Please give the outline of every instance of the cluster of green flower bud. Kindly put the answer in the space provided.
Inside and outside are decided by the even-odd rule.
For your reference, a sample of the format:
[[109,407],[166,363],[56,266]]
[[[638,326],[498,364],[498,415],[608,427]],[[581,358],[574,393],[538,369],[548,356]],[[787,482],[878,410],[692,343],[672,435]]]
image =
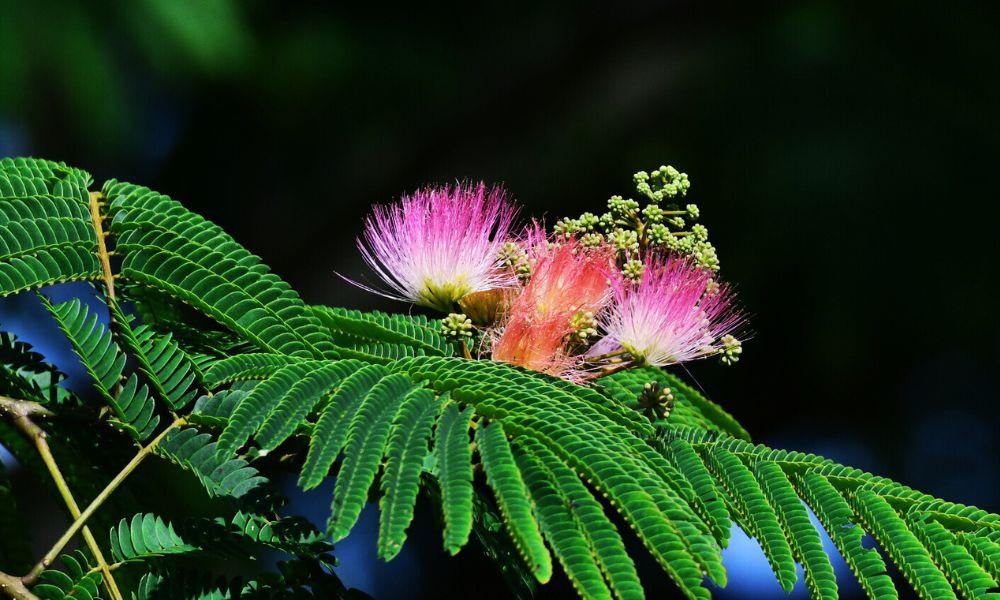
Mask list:
[[652,381],[645,384],[638,396],[637,403],[633,406],[638,410],[642,411],[652,420],[668,418],[674,406],[675,399],[670,388],[663,386],[658,381]]
[[700,218],[700,208],[695,204],[680,204],[679,200],[687,195],[690,185],[687,175],[670,166],[662,166],[650,172],[640,171],[634,175],[637,193],[646,203],[644,207],[638,201],[617,195],[610,198],[607,203],[608,211],[600,215],[585,213],[576,219],[564,218],[557,222],[554,229],[556,236],[560,238],[578,237],[585,246],[591,247],[607,242],[618,251],[619,259],[624,263],[641,257],[645,251],[661,249],[691,256],[698,265],[717,271],[720,265],[714,246],[709,242],[707,229],[696,221]]
[[637,192],[645,196],[654,203],[658,203],[666,199],[673,199],[678,196],[685,197],[690,186],[690,182],[686,173],[681,173],[671,166],[662,166],[649,173],[641,171],[633,175],[636,185]]
[[499,254],[498,259],[502,268],[512,271],[518,275],[522,282],[526,282],[530,279],[531,271],[531,267],[526,250],[514,242],[507,242],[502,245]]
[[473,323],[469,317],[461,313],[451,313],[442,320],[442,335],[456,339],[461,339],[464,337],[471,337],[474,329]]
[[608,236],[609,243],[618,251],[620,256],[630,256],[638,253],[641,245],[638,234],[635,230],[615,229]]
[[570,323],[572,330],[571,337],[572,341],[586,344],[598,334],[597,328],[598,324],[595,315],[592,311],[580,311],[571,318]]
[[725,365],[730,366],[738,362],[742,351],[742,344],[738,339],[731,335],[726,335],[721,338],[722,348],[720,351],[720,362]]
[[630,281],[638,283],[641,279],[645,269],[645,264],[640,260],[634,259],[630,259],[626,261],[621,270],[623,276]]

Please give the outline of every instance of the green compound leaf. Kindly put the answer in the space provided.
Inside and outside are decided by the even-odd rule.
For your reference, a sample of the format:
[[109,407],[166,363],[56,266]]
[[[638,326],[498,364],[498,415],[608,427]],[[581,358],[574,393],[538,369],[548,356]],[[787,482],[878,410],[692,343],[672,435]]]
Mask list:
[[345,378],[331,400],[323,409],[310,437],[310,447],[297,484],[306,491],[319,485],[327,475],[347,439],[349,427],[362,402],[377,383],[390,374],[387,369],[379,365],[369,365],[359,369]]
[[[294,386],[308,377],[313,372],[326,366],[323,361],[299,361],[283,367],[272,376],[259,384],[237,405],[218,441],[218,452],[223,456],[231,456],[241,447],[257,432]],[[308,391],[300,388],[293,399]]]
[[292,289],[219,227],[187,210],[174,200],[143,187],[111,180],[104,185],[103,192],[107,200],[111,234],[117,237],[116,251],[124,255],[120,274],[127,280],[157,289],[191,305],[265,351],[305,358],[332,358],[336,356],[330,335]]
[[101,269],[97,254],[97,238],[91,222],[87,187],[91,181],[89,174],[54,162],[20,158],[0,160],[0,297],[63,282],[101,279]]
[[560,490],[554,476],[548,471],[537,457],[515,447],[514,455],[517,466],[528,489],[540,529],[580,596],[589,599],[611,599],[611,591],[605,583],[602,573],[592,554],[593,549],[581,523],[573,509],[571,499]]
[[377,311],[368,312],[339,308],[320,306],[312,306],[312,310],[323,324],[329,328],[336,345],[345,348],[369,348],[380,345],[406,346],[421,354],[444,356],[452,356],[455,352],[455,344],[440,333],[441,329],[440,321],[429,321],[426,317],[396,314],[388,314]]
[[381,481],[380,522],[378,545],[379,558],[388,561],[398,554],[406,538],[406,530],[412,520],[424,463],[429,453],[428,444],[439,405],[433,393],[425,389],[419,389],[406,396],[393,422],[385,453],[386,461]]
[[122,519],[117,527],[110,530],[110,544],[113,558],[118,562],[129,560],[190,553],[201,550],[198,546],[188,543],[177,534],[173,526],[157,516],[150,514],[135,514],[131,520]]
[[477,427],[476,442],[488,483],[493,490],[506,525],[518,549],[531,568],[539,582],[544,583],[548,581],[552,574],[551,558],[542,538],[539,526],[532,513],[531,501],[527,489],[518,469],[502,426],[497,422]]
[[260,488],[267,483],[267,479],[259,474],[258,470],[250,465],[242,458],[220,458],[216,446],[210,434],[200,432],[192,427],[170,430],[155,449],[156,453],[193,472],[211,497],[229,497],[237,501],[251,494],[256,495],[260,493]]
[[368,393],[351,421],[342,465],[335,484],[330,516],[327,527],[329,534],[334,542],[341,540],[350,532],[366,502],[367,495],[376,475],[383,455],[391,424],[403,400],[414,388],[412,381],[404,375],[394,374],[381,379]]
[[544,445],[529,437],[516,438],[517,445],[538,460],[538,465],[546,470],[558,485],[559,491],[567,497],[569,505],[587,538],[597,562],[616,597],[623,599],[642,598],[644,594],[633,562],[617,529],[604,512],[602,505],[587,488],[577,475]]
[[263,379],[269,378],[282,368],[294,363],[301,362],[301,360],[287,355],[266,353],[252,353],[248,354],[240,354],[215,361],[209,368],[205,374],[205,383],[208,388],[213,390],[225,385],[240,381]]
[[711,448],[707,453],[707,465],[730,495],[749,529],[748,533],[758,540],[782,587],[787,592],[791,591],[797,579],[795,564],[791,548],[783,533],[778,517],[752,473],[740,459],[724,448]]
[[839,597],[835,574],[831,562],[823,548],[821,536],[813,525],[805,508],[788,479],[780,467],[772,462],[758,462],[753,467],[753,471],[764,493],[778,517],[781,527],[789,541],[795,558],[803,567],[805,582],[811,598],[828,599],[835,599]]
[[920,596],[926,600],[956,598],[951,585],[914,533],[910,531],[905,523],[886,500],[871,490],[862,488],[856,491],[851,500],[851,505],[865,527],[899,567],[904,575]]
[[43,304],[53,316],[61,330],[70,342],[75,353],[94,382],[94,387],[107,402],[114,414],[116,424],[141,441],[150,437],[159,423],[159,417],[154,414],[154,401],[144,383],[140,385],[134,373],[122,383],[126,357],[114,341],[111,333],[81,301],[75,298],[69,301],[54,305],[44,296],[40,295]]
[[715,538],[723,547],[727,546],[731,531],[731,524],[730,515],[724,500],[718,488],[718,484],[700,457],[690,444],[683,440],[677,439],[666,445],[664,449],[665,454],[678,468],[686,480],[690,482],[699,500],[698,504],[710,525]]
[[72,554],[63,555],[59,557],[63,571],[51,568],[44,570],[38,578],[38,582],[31,590],[40,600],[95,600],[99,598],[99,587],[103,580],[102,574],[98,571],[90,573],[91,565],[85,555],[78,551]]
[[899,597],[894,585],[886,570],[886,566],[879,552],[872,548],[863,548],[862,541],[864,534],[863,529],[852,521],[854,514],[847,502],[829,481],[819,473],[806,473],[799,478],[797,486],[802,496],[810,506],[836,546],[868,596],[874,599],[887,599]]
[[131,318],[125,315],[114,301],[109,304],[113,320],[118,326],[123,344],[137,360],[139,369],[150,383],[157,394],[174,410],[181,410],[197,396],[196,373],[197,369],[193,362],[179,347],[169,334],[165,336],[158,335],[150,328],[144,325],[133,327]]
[[460,411],[456,403],[448,402],[444,407],[438,419],[435,432],[435,446],[434,450],[437,468],[436,475],[440,484],[445,525],[444,534],[444,548],[452,555],[456,554],[467,542],[473,526],[473,482],[472,449],[469,432],[473,411],[470,407]]
[[965,598],[980,598],[996,600],[1000,597],[997,581],[979,565],[971,552],[957,541],[955,535],[936,519],[934,514],[921,511],[910,511],[907,516],[907,523],[931,554],[937,564],[940,565],[945,574]]

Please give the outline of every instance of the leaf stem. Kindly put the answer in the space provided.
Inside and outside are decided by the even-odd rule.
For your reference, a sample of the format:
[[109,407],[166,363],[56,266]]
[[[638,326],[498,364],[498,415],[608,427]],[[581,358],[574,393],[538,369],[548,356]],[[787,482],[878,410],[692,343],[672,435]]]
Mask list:
[[[81,515],[79,507],[68,485],[57,464],[47,441],[47,434],[27,416],[18,418],[18,426],[33,442],[36,447],[71,515],[74,519],[78,519]],[[116,582],[110,572],[108,565],[98,544],[89,527],[82,526],[82,535],[104,577],[104,581],[112,600],[124,600]]]
[[[0,397],[0,410],[8,416],[22,433],[32,441],[73,518],[79,518],[80,510],[54,457],[47,441],[48,434],[32,420],[31,415],[48,417],[54,414],[46,408],[38,403],[4,397]],[[123,600],[121,593],[110,571],[99,546],[89,528],[84,525],[82,534],[98,565],[99,569],[103,572],[105,584],[113,600]]]
[[103,193],[94,191],[89,194],[89,205],[92,222],[96,235],[98,244],[97,251],[102,269],[102,274],[106,289],[107,295],[110,300],[115,300],[114,279],[114,275],[111,269],[103,228],[103,217],[100,211],[100,202],[103,198]]
[[156,447],[171,430],[186,423],[185,419],[178,418],[153,439],[150,443],[140,449],[130,462],[117,474],[87,507],[45,555],[21,581],[29,585],[36,581],[41,572],[51,564],[72,538],[85,524],[92,515]]
[[628,354],[628,351],[624,349],[619,350],[615,351],[591,357],[587,357],[586,360],[588,362],[599,362],[608,359]]

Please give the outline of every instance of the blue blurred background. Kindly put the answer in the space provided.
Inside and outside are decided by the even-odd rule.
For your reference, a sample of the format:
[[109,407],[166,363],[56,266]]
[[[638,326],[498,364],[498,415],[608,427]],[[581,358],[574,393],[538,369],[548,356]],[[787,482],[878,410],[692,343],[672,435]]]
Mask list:
[[[759,442],[821,454],[887,476],[935,495],[1000,512],[1000,418],[998,414],[1000,339],[997,314],[997,162],[1000,157],[1000,35],[993,5],[803,1],[772,3],[620,2],[586,6],[511,2],[479,8],[465,4],[403,7],[191,0],[65,1],[0,0],[0,155],[32,155],[61,160],[91,170],[98,182],[114,177],[152,186],[225,227],[313,303],[404,310],[344,284],[333,273],[363,274],[353,241],[367,208],[423,183],[468,177],[504,182],[530,213],[554,218],[602,208],[609,195],[629,192],[631,172],[669,163],[691,174],[692,192],[722,259],[724,277],[737,285],[756,332],[737,368],[695,364],[691,375],[743,422]],[[337,548],[344,580],[380,597],[505,597],[500,577],[472,549],[445,559],[427,506],[414,537],[396,562],[385,565],[375,560],[376,515],[369,509],[356,534]],[[780,591],[753,541],[736,539],[727,554],[732,582],[724,597],[779,597]],[[50,325],[28,298],[0,302],[0,321],[79,375],[62,344],[44,343]],[[323,521],[329,491],[293,498],[294,506]],[[671,585],[649,563],[641,573],[655,595],[672,595]],[[570,594],[568,583],[558,580],[545,597]],[[846,598],[858,590],[848,573],[841,569]],[[43,519],[55,507],[38,504]]]

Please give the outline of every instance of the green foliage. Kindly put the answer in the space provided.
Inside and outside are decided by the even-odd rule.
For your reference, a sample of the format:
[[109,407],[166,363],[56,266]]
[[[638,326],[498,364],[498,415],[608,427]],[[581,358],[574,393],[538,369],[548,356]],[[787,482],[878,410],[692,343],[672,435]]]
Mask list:
[[102,187],[111,221],[110,232],[117,237],[117,251],[124,255],[120,273],[128,280],[158,289],[193,306],[264,350],[308,358],[334,357],[330,336],[293,290],[264,266],[257,257],[248,252],[217,226],[186,210],[176,201],[143,187],[111,180]]
[[33,351],[30,345],[18,339],[12,332],[0,331],[0,394],[15,398],[34,401],[44,404],[59,404],[69,400],[74,395],[58,384],[66,378],[55,366],[46,362],[43,356]]
[[154,412],[154,402],[145,384],[140,384],[136,375],[132,374],[122,383],[126,357],[114,341],[111,333],[81,301],[75,298],[69,301],[54,305],[44,296],[39,295],[43,303],[55,319],[60,329],[70,341],[74,351],[93,380],[94,388],[104,397],[114,414],[113,424],[126,430],[138,440],[145,440],[154,432],[160,419]]
[[[151,453],[193,474],[209,499],[198,514],[169,520],[149,513],[145,495],[122,488],[100,509],[118,523],[101,541],[128,598],[352,597],[331,571],[331,542],[347,537],[368,501],[380,505],[378,556],[389,561],[403,547],[421,489],[427,491],[443,520],[443,547],[453,555],[475,539],[519,594],[551,578],[553,554],[582,597],[641,599],[644,593],[620,527],[627,527],[688,598],[708,598],[706,582],[727,583],[721,559],[733,522],[759,541],[784,590],[793,588],[799,562],[811,597],[835,598],[839,588],[806,506],[815,513],[870,598],[898,597],[881,551],[862,545],[867,532],[923,598],[991,597],[1000,577],[1000,516],[941,500],[873,475],[816,456],[756,446],[733,417],[672,374],[653,368],[625,370],[583,386],[499,363],[457,358],[459,347],[441,334],[441,323],[421,317],[306,305],[286,283],[215,225],[148,188],[110,180],[91,204],[89,175],[61,164],[27,159],[0,159],[0,296],[62,282],[102,279],[96,223],[102,224],[114,254],[114,284],[124,304],[102,297],[110,310],[109,328],[79,298],[57,304],[41,298],[91,378],[103,409],[83,402],[63,388],[62,372],[9,333],[0,333],[0,395],[36,402],[55,413],[45,425],[72,492],[89,501],[101,490],[109,464],[124,465],[136,442],[148,444],[133,461]],[[191,554],[251,557],[263,547],[292,556],[277,571],[233,582],[189,573],[178,563]],[[280,514],[284,503],[267,478],[290,469],[307,491],[335,475],[330,517],[323,531],[298,516]],[[63,569],[46,571],[31,591],[43,598],[94,598],[102,582],[101,571],[82,555],[62,557]],[[0,471],[0,569],[26,569],[31,562],[6,475]],[[675,400],[671,415],[654,423],[633,408],[646,383],[669,389]],[[33,471],[46,474],[34,448],[8,422],[0,422],[0,440]],[[583,217],[570,225],[591,228],[593,219]],[[649,223],[664,216],[653,210],[642,213]]]
[[444,547],[452,555],[457,553],[468,540],[473,524],[473,483],[472,450],[469,437],[469,431],[473,410],[468,408],[461,411],[454,402],[448,402],[444,406],[435,428],[435,441],[436,475],[440,482],[445,525],[444,534]]
[[408,378],[402,375],[389,375],[381,380],[370,389],[351,420],[346,443],[343,462],[335,484],[331,512],[327,528],[334,542],[338,541],[347,536],[357,519],[365,503],[368,491],[378,471],[391,425],[402,402],[412,392],[417,394]]
[[99,587],[102,581],[101,572],[92,570],[90,562],[82,552],[60,556],[62,569],[47,569],[42,572],[39,578],[39,583],[32,588],[32,592],[42,600],[96,600],[99,596]]
[[60,163],[30,159],[5,159],[0,159],[0,297],[67,281],[98,279],[102,273],[96,253],[97,238],[91,222],[87,187],[92,181],[88,174]]
[[455,349],[454,344],[442,335],[440,321],[430,321],[424,316],[392,315],[376,311],[367,313],[349,309],[313,306],[312,310],[324,325],[328,327],[335,342],[339,347],[350,349],[369,348],[376,346],[400,346],[411,348],[415,353],[442,356],[454,355]]
[[531,502],[528,492],[513,457],[508,441],[500,424],[485,424],[477,429],[476,440],[489,485],[493,490],[506,524],[516,545],[540,582],[545,583],[551,577],[552,569],[551,558],[546,548],[532,511]]
[[192,361],[173,339],[170,334],[159,336],[151,327],[144,325],[133,327],[131,318],[124,314],[116,302],[110,302],[110,311],[119,329],[122,342],[139,364],[139,368],[158,395],[162,399],[174,410],[182,409],[197,396],[197,368]]
[[427,390],[421,389],[407,395],[393,422],[385,453],[386,462],[381,480],[382,499],[380,505],[380,524],[378,546],[379,557],[389,561],[399,552],[406,537],[405,531],[411,522],[419,489],[420,475],[429,452],[428,444],[438,407],[434,394]]
[[190,470],[199,480],[209,495],[213,497],[225,497],[238,500],[257,492],[268,480],[242,458],[221,458],[217,450],[217,444],[210,434],[201,432],[193,428],[171,429],[156,449],[157,453],[186,469]]
[[137,514],[129,521],[122,519],[119,525],[110,532],[110,544],[113,558],[118,562],[170,555],[176,555],[194,552],[200,550],[198,546],[188,543],[177,534],[173,526],[157,516],[150,514]]

